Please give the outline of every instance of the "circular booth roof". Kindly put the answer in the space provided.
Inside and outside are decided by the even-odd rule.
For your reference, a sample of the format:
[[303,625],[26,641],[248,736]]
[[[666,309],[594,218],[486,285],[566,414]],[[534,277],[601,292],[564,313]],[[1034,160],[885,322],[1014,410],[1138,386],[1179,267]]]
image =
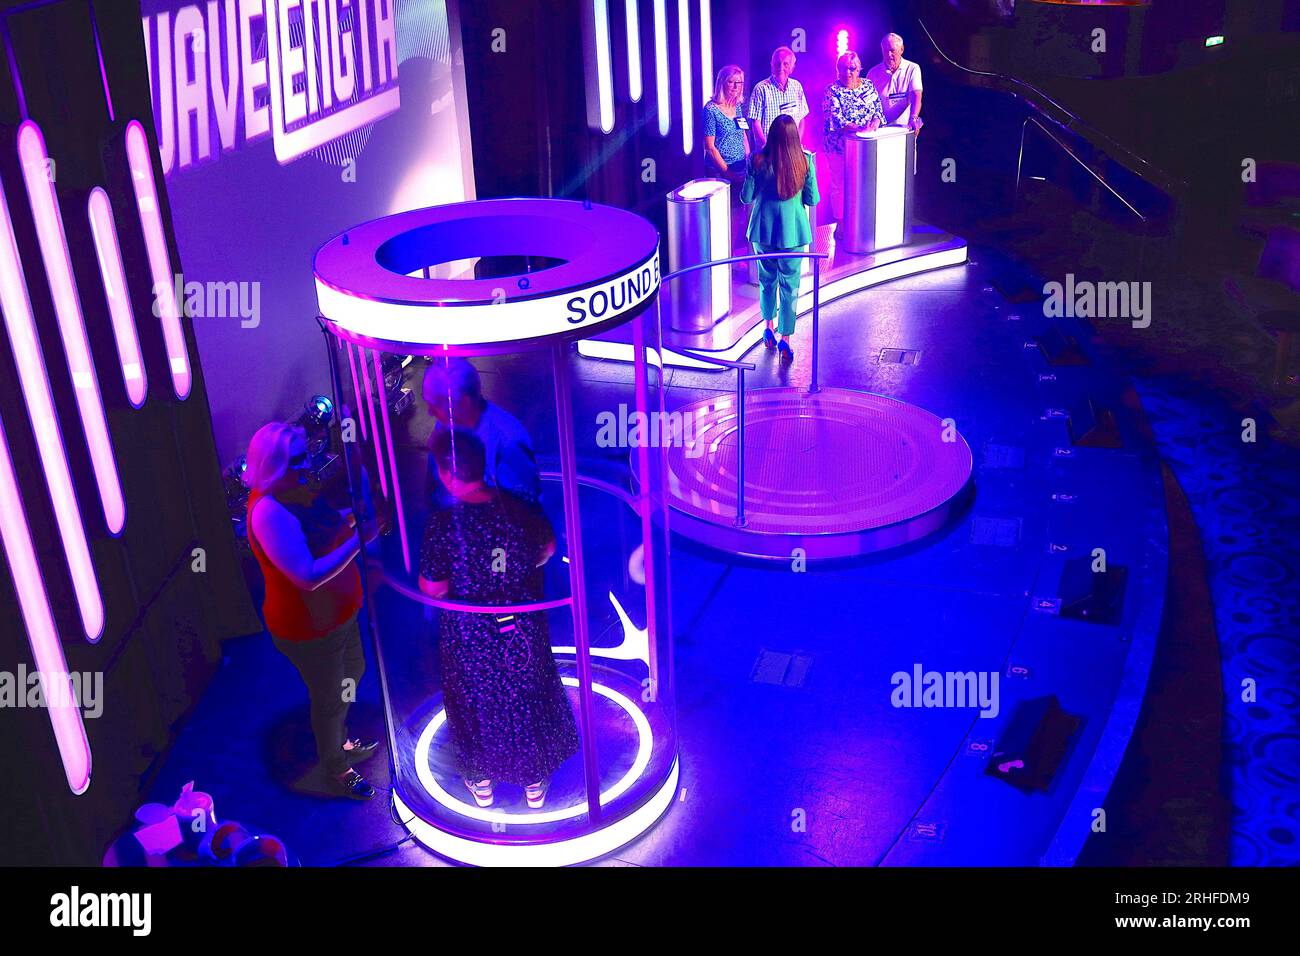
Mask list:
[[[409,211],[364,223],[329,240],[315,254],[314,272],[320,313],[341,337],[371,347],[409,354],[483,354],[534,348],[562,339],[583,338],[628,320],[649,305],[660,283],[658,233],[651,223],[631,212],[603,205],[559,199],[497,199],[451,204]],[[537,258],[546,266],[534,272],[483,279],[423,278],[423,271],[439,264],[489,257]]]

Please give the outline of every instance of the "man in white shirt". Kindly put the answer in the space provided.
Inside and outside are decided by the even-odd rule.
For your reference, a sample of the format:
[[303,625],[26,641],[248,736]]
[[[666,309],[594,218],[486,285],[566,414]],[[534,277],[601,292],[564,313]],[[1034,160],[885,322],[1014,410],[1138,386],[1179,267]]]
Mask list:
[[790,115],[798,125],[802,134],[804,118],[808,115],[809,109],[801,84],[792,77],[795,64],[795,53],[788,47],[778,47],[771,56],[771,76],[755,85],[751,92],[747,113],[754,139],[754,151],[764,148],[770,123],[778,116],[783,114]]
[[869,71],[868,77],[878,92],[885,115],[885,125],[905,127],[914,130],[919,129],[921,124],[919,119],[922,97],[922,79],[919,65],[902,57],[904,45],[901,37],[891,32],[881,40],[882,60]]

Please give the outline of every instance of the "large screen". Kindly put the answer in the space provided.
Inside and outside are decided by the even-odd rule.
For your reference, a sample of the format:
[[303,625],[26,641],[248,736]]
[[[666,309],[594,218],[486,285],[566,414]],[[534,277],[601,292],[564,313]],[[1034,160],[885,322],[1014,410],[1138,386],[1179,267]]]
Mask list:
[[201,3],[143,0],[142,20],[159,145],[181,256],[178,295],[192,315],[207,385],[218,451],[224,463],[236,458],[258,426],[271,419],[295,419],[313,393],[330,394],[325,345],[317,324],[311,261],[317,246],[354,224],[395,212],[474,197],[457,10],[445,0],[209,0]]

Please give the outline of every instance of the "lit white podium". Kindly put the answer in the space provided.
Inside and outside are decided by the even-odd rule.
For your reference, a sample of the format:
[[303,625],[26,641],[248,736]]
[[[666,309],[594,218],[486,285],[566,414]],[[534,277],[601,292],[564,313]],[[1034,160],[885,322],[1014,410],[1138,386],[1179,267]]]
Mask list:
[[885,126],[873,131],[862,131],[845,136],[844,171],[844,219],[837,232],[836,241],[850,252],[864,254],[909,243],[911,236],[915,158],[915,134],[906,128]]
[[[731,255],[730,184],[724,179],[703,178],[689,181],[667,195],[668,271],[673,272],[688,266],[727,258]],[[681,331],[706,331],[730,312],[732,295],[730,265],[703,269],[662,286],[662,295],[671,326]]]

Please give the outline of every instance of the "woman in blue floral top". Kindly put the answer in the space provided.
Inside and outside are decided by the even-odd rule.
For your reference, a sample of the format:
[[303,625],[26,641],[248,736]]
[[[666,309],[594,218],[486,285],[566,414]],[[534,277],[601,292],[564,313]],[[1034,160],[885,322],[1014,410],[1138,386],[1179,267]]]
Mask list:
[[749,151],[741,108],[744,92],[744,73],[737,65],[723,66],[717,74],[713,96],[704,108],[702,121],[704,141],[704,154],[708,176],[730,179],[738,189],[745,176],[746,158]]
[[827,193],[833,215],[837,222],[843,219],[843,197],[845,134],[865,130],[874,130],[884,123],[883,108],[878,94],[873,84],[863,79],[861,61],[855,52],[849,51],[836,60],[837,81],[827,89],[823,100],[824,128],[824,150],[827,156],[829,177]]

